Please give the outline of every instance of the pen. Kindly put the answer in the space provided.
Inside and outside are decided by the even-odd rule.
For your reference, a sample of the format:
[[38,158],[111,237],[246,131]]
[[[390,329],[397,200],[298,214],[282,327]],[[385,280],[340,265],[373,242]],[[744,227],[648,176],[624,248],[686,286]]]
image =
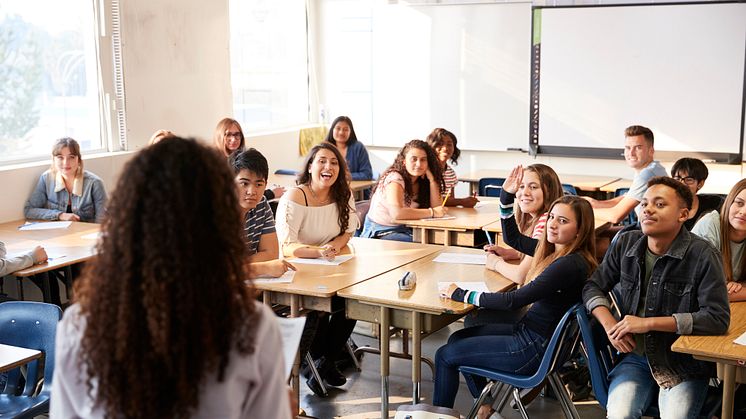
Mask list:
[[487,240],[490,246],[493,246],[494,244],[491,238],[490,234],[487,230],[483,229],[484,233],[486,234]]
[[451,192],[452,188],[450,188],[447,193],[443,201],[441,206],[445,206],[445,204]]

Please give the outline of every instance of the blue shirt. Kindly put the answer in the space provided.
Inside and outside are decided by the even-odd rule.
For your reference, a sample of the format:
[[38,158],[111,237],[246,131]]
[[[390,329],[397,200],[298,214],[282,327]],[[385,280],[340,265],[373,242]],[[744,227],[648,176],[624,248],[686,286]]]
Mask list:
[[348,143],[345,157],[352,180],[369,180],[373,179],[372,167],[370,161],[368,153],[364,145],[359,141],[353,141],[355,142]]
[[85,171],[75,179],[72,190],[72,194],[68,193],[61,175],[55,175],[49,169],[41,175],[35,188],[24,207],[24,215],[26,219],[49,220],[58,220],[60,215],[65,212],[69,203],[71,204],[72,212],[80,217],[82,222],[102,222],[105,215],[105,206],[107,198],[103,182],[100,178],[91,172]]
[[258,251],[259,243],[262,235],[276,232],[275,223],[273,214],[266,198],[262,197],[261,201],[252,209],[246,213],[244,230],[245,234],[245,241],[250,255],[255,255]]

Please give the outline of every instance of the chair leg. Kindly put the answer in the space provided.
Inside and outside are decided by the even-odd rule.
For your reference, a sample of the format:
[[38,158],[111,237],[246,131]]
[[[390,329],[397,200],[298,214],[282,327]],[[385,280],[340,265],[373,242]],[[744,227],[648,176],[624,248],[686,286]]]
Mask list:
[[558,375],[553,372],[548,375],[549,383],[561,404],[565,417],[569,419],[579,419],[579,415],[562,382]]
[[467,415],[465,419],[475,419],[479,408],[482,404],[487,395],[489,394],[496,383],[495,381],[490,381],[484,388],[479,397],[475,401],[471,409]]
[[313,359],[307,351],[305,358],[309,366],[311,373],[314,378],[318,383],[321,390],[325,397],[328,393],[326,387],[316,367]]
[[357,371],[361,371],[361,367],[360,364],[355,355],[351,338],[349,338],[346,343],[345,346],[346,350],[353,361],[353,363]]
[[507,388],[499,400],[499,401],[496,406],[496,412],[501,413],[504,408],[512,392],[513,388],[512,386],[507,386]]
[[520,412],[523,419],[529,419],[529,418],[520,397],[520,389],[516,387],[513,387],[512,395]]

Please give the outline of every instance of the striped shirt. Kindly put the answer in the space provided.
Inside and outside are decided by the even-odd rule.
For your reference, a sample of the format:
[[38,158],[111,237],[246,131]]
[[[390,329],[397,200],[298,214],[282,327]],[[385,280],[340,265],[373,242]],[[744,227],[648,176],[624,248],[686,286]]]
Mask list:
[[248,255],[255,255],[258,251],[259,243],[262,235],[276,232],[275,223],[273,214],[265,196],[261,200],[257,205],[246,214],[244,230],[245,234],[245,240],[248,250]]
[[535,239],[540,239],[542,234],[545,229],[548,217],[548,212],[544,212],[539,218],[534,226],[533,231],[531,237]]
[[441,193],[444,197],[450,190],[452,196],[454,192],[453,189],[457,183],[458,179],[456,173],[453,168],[446,164],[445,168],[442,175],[443,175],[444,190],[441,191]]

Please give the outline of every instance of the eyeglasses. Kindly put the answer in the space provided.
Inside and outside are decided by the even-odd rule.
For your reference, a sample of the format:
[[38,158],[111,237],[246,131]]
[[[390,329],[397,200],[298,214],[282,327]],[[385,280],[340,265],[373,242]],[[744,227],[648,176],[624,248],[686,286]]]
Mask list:
[[685,177],[675,176],[674,175],[673,179],[680,182],[684,183],[688,185],[692,185],[697,184],[698,180],[690,176]]
[[232,137],[241,139],[241,133],[239,132],[226,132],[225,135],[226,138]]

